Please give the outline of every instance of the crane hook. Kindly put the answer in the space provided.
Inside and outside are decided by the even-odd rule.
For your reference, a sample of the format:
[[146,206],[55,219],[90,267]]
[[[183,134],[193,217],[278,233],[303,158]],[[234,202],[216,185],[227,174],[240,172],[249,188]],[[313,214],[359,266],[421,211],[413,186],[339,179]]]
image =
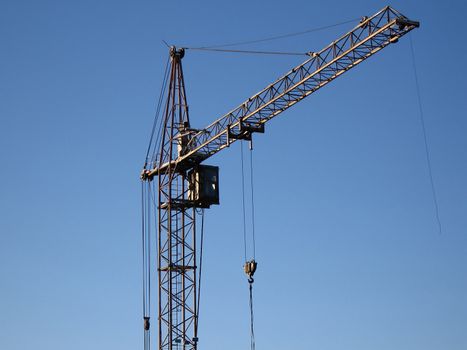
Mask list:
[[257,263],[253,258],[251,261],[247,261],[244,265],[244,272],[247,274],[248,278],[249,276],[248,281],[251,285],[254,281],[253,277],[255,272],[257,268]]

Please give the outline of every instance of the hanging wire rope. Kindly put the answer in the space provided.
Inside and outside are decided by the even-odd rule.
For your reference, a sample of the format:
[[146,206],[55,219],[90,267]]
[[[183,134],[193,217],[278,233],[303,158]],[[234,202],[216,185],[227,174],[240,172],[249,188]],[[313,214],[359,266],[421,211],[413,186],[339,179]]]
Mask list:
[[253,283],[254,281],[253,276],[257,266],[256,259],[256,253],[255,230],[255,217],[254,194],[253,166],[253,150],[252,141],[250,141],[250,175],[251,197],[251,206],[252,214],[251,212],[252,226],[252,234],[253,256],[253,260],[249,263],[253,265],[250,271],[249,276],[249,295],[250,317],[250,349],[255,350],[255,343],[254,322],[253,299]]
[[247,261],[247,239],[246,218],[246,207],[245,194],[244,161],[243,142],[240,142],[241,158],[241,171],[242,199],[242,211],[243,231],[244,253],[244,258],[245,264]]
[[251,197],[251,211],[252,233],[252,238],[253,258],[255,261],[256,257],[256,249],[255,230],[255,211],[254,190],[254,181],[253,172],[254,174],[253,167],[253,148],[251,142],[250,145],[250,175]]
[[[162,123],[159,120],[162,103],[165,93],[168,78],[168,74],[170,58],[167,61],[166,65],[162,84],[160,94],[156,108],[152,129],[145,160],[145,168],[149,160],[154,159],[154,155],[157,154],[157,149],[159,146],[160,131]],[[153,143],[155,131],[159,124],[158,132],[157,133],[155,142]],[[149,155],[151,152],[151,148],[153,151],[151,155],[151,159],[149,159]]]
[[[163,120],[159,120],[158,125],[159,123],[158,129],[156,133],[156,139],[153,146],[153,151],[151,157],[152,160],[156,159],[156,155],[160,153],[161,146],[160,141],[162,137],[162,129],[164,122]],[[169,70],[170,64],[170,58],[167,59],[165,72],[164,79],[161,89],[160,101],[159,103],[158,114],[160,114],[160,111],[167,86],[168,79],[170,74]]]
[[141,240],[142,246],[142,265],[143,287],[142,293],[143,311],[143,318],[146,313],[146,224],[146,217],[145,212],[146,214],[145,195],[145,184],[142,180],[141,185],[141,195],[142,217],[142,236]]
[[419,117],[422,130],[423,137],[424,143],[425,153],[431,188],[432,196],[435,209],[435,213],[438,226],[439,234],[442,235],[442,226],[439,213],[439,208],[436,189],[435,188],[432,169],[431,158],[427,136],[423,110],[421,98],[420,87],[418,77],[418,73],[416,65],[415,55],[413,43],[411,34],[409,33],[410,44],[412,56],[412,62],[414,74],[415,83],[416,87],[419,112]]
[[308,53],[296,52],[292,52],[270,51],[265,51],[247,50],[243,50],[221,49],[213,48],[193,47],[182,47],[187,50],[204,51],[216,52],[233,53],[253,54],[274,55],[279,55],[300,56],[306,56],[310,54]]
[[199,48],[206,49],[212,49],[216,48],[236,46],[250,44],[258,43],[282,39],[297,36],[304,35],[309,33],[316,32],[347,24],[358,20],[361,18],[356,18],[341,22],[329,25],[313,28],[307,30],[279,35],[263,38],[243,41],[235,42],[220,44],[205,46]]
[[[151,212],[152,214],[151,205],[151,197],[153,196],[153,192],[151,189],[151,185],[149,182],[148,189],[149,194],[147,197],[147,217],[148,215],[147,236],[146,240],[147,242],[147,263],[146,261],[148,277],[147,275],[148,285],[148,315],[149,315],[151,304],[150,306],[151,297],[150,293],[151,283],[150,275],[151,251],[151,219],[152,217]],[[154,227],[156,227],[155,224]]]
[[145,184],[142,180],[141,185],[141,196],[142,218],[142,240],[141,238],[142,246],[142,253],[143,257],[142,262],[143,287],[143,315],[145,314],[146,310],[146,300],[145,296],[146,286],[146,252],[145,245],[146,231],[146,227],[145,223],[146,219],[145,210],[146,212],[145,199]]
[[151,213],[151,204],[150,185],[146,182],[142,181],[141,195],[142,215],[142,251],[143,259],[142,263],[143,285],[143,317],[144,339],[144,350],[150,350],[150,321],[151,299],[151,286],[150,261],[151,257],[150,253]]
[[198,325],[199,315],[201,295],[202,270],[203,262],[203,256],[204,234],[204,213],[205,213],[204,209],[201,209],[201,225],[200,244],[200,248],[199,269],[198,281],[197,302],[197,318],[195,324],[195,334],[198,334]]
[[243,147],[243,142],[240,143],[241,163],[241,175],[242,197],[242,212],[243,232],[244,254],[244,259],[245,263],[248,262],[248,250],[249,242],[251,239],[251,250],[252,256],[254,261],[256,257],[256,250],[255,227],[255,215],[254,192],[253,149],[251,141],[250,142],[250,158],[249,171],[250,196],[251,204],[250,202],[251,210],[251,236],[252,237],[248,238],[247,231],[247,218],[246,209],[247,205],[246,196],[245,169],[245,159]]
[[243,142],[240,143],[241,157],[241,167],[242,189],[242,200],[243,224],[244,257],[245,261],[244,266],[244,271],[248,277],[249,289],[249,298],[250,320],[250,349],[255,350],[254,318],[253,307],[253,287],[254,279],[253,277],[257,267],[257,263],[255,260],[256,250],[255,243],[254,202],[253,169],[253,163],[252,152],[253,148],[250,140],[250,174],[251,206],[252,212],[251,210],[252,238],[251,236],[252,244],[252,249],[253,259],[247,261],[247,246],[246,211],[245,188],[245,170],[244,161]]
[[253,301],[253,287],[252,289],[253,284],[251,281],[249,284],[249,296],[250,316],[250,348],[251,350],[255,350],[255,341],[254,324],[254,320]]

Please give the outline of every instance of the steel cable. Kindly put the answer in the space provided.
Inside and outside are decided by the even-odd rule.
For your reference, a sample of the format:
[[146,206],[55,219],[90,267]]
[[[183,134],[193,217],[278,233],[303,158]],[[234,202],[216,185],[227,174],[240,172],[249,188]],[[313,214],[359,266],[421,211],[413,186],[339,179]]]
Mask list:
[[[161,145],[159,143],[162,137],[161,133],[163,122],[161,119],[159,122],[159,126],[156,135],[156,139],[153,146],[153,150],[151,158],[154,160],[156,156],[156,154],[159,154],[160,149]],[[167,87],[167,83],[169,76],[169,68],[170,58],[168,58],[166,65],[164,77],[164,79],[161,90],[160,101],[158,111],[157,113],[160,114],[160,110],[162,101]]]
[[435,213],[439,231],[439,234],[442,234],[442,227],[439,212],[439,208],[436,190],[435,187],[432,170],[431,157],[428,142],[424,117],[424,112],[422,106],[421,96],[415,57],[415,55],[412,38],[411,34],[409,33],[410,44],[412,56],[412,60],[417,96],[419,111],[419,117],[421,125],[424,143],[425,153],[430,182],[433,201],[435,209]]
[[150,271],[150,232],[151,228],[150,223],[151,218],[150,211],[150,193],[146,190],[150,187],[147,182],[142,181],[141,199],[142,211],[142,251],[143,259],[142,263],[143,275],[143,309],[144,331],[144,350],[150,350],[150,331],[149,327],[150,313]]
[[187,50],[204,51],[218,52],[233,53],[257,54],[272,55],[279,55],[300,56],[307,56],[308,54],[309,53],[295,52],[290,52],[270,51],[266,51],[246,50],[242,50],[220,49],[212,48],[194,47],[182,47]]
[[155,149],[157,147],[160,131],[160,122],[159,125],[159,129],[156,137],[156,141],[153,143],[154,134],[158,123],[159,122],[160,110],[162,103],[163,98],[165,91],[168,75],[168,70],[170,58],[169,58],[166,64],[163,81],[162,83],[161,90],[156,108],[156,110],[153,124],[149,143],[146,155],[145,164],[145,168],[149,159],[149,154],[153,148],[154,150],[151,156],[152,159],[154,159]]
[[274,36],[258,39],[236,42],[230,43],[220,44],[205,46],[200,47],[200,49],[212,49],[216,48],[236,46],[257,43],[276,40],[297,36],[328,29],[342,25],[357,21],[360,18],[356,18],[349,20],[330,25],[308,29],[303,31],[295,32]]
[[250,317],[250,348],[251,350],[255,350],[255,340],[254,325],[254,321],[253,302],[253,293],[252,288],[253,282],[249,282],[249,293]]
[[253,165],[253,149],[250,142],[250,175],[251,197],[251,208],[252,214],[251,212],[252,218],[252,233],[253,255],[253,259],[256,260],[256,250],[255,229],[255,209],[254,198],[254,194]]
[[253,271],[248,271],[247,266],[252,263],[256,266],[255,257],[256,253],[255,241],[254,196],[253,173],[253,158],[252,153],[253,149],[250,142],[250,171],[251,205],[252,213],[251,211],[252,229],[252,239],[253,261],[247,261],[247,245],[246,212],[245,189],[245,178],[243,142],[240,142],[241,156],[241,166],[242,188],[242,201],[243,223],[244,258],[245,260],[245,273],[250,273],[248,278],[249,286],[249,297],[250,319],[250,349],[255,350],[254,318],[253,307],[253,293],[252,289],[254,281],[253,276],[255,267]]
[[141,183],[141,196],[142,218],[142,256],[143,254],[142,263],[143,285],[143,315],[145,315],[146,311],[146,294],[145,296],[146,288],[146,268],[145,264],[146,260],[145,238],[146,232],[145,219],[146,221],[145,214],[145,184],[143,180]]
[[247,243],[246,222],[246,211],[245,196],[245,192],[244,165],[243,142],[240,142],[241,156],[241,169],[242,191],[242,199],[243,229],[244,251],[244,258],[245,264],[247,261]]
[[200,246],[200,251],[199,268],[198,283],[197,304],[197,317],[195,325],[195,336],[197,336],[198,332],[198,324],[200,305],[201,288],[202,276],[203,255],[204,235],[204,209],[201,209],[201,225]]

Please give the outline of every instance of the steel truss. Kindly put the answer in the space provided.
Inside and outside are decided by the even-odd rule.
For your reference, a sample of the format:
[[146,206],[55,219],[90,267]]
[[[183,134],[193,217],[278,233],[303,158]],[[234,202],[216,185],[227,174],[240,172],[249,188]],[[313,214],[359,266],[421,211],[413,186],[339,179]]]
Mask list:
[[[267,87],[244,102],[240,105],[205,128],[190,136],[189,151],[185,154],[173,160],[170,166],[176,163],[180,167],[192,167],[228,146],[238,139],[250,137],[252,132],[264,130],[264,124],[271,119],[319,89],[390,44],[397,42],[399,38],[418,27],[419,23],[408,19],[397,11],[388,6],[369,18],[365,17],[355,28],[320,51],[309,53],[310,58],[290,71]],[[167,171],[169,164],[165,159],[154,165],[153,169],[145,173],[148,178]]]
[[182,155],[184,144],[184,139],[182,135],[185,129],[189,128],[189,119],[181,61],[185,51],[171,48],[171,63],[170,80],[163,124],[163,132],[159,162],[171,164],[164,173],[158,177],[158,267],[159,289],[159,349],[178,349],[189,350],[197,348],[196,326],[197,322],[196,259],[195,207],[189,205],[188,196],[189,189],[186,170],[180,169],[171,161]]

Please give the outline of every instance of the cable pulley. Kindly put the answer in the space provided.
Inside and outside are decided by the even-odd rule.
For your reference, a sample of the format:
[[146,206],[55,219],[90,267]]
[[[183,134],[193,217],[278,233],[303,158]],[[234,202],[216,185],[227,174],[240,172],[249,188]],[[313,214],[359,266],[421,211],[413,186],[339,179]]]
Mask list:
[[246,275],[247,273],[248,279],[248,281],[251,285],[254,281],[253,276],[256,271],[257,267],[257,262],[253,259],[249,261],[247,261],[244,265],[244,271]]

